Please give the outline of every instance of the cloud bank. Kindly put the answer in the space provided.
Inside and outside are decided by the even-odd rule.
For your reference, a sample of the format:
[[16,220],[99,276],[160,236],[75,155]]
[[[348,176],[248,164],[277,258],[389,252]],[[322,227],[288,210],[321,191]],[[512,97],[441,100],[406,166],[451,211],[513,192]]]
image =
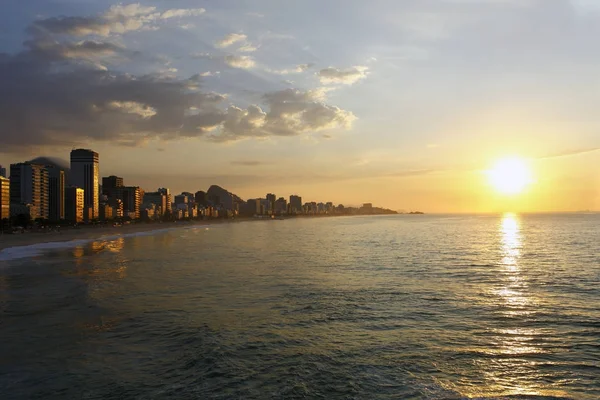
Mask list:
[[[207,73],[197,74],[187,78],[178,78],[173,74],[157,73],[141,75],[109,70],[104,64],[107,59],[132,57],[137,54],[114,41],[114,35],[150,27],[157,21],[203,14],[203,9],[174,9],[160,12],[154,8],[135,4],[114,6],[101,15],[90,17],[61,17],[38,20],[28,28],[29,37],[20,53],[12,54],[0,53],[0,130],[3,134],[3,150],[18,151],[33,145],[68,146],[95,141],[104,141],[124,145],[136,145],[154,138],[169,140],[188,137],[201,137],[218,142],[269,136],[291,136],[331,129],[348,129],[356,118],[352,113],[326,103],[326,90],[287,89],[263,94],[259,103],[242,107],[226,103],[226,95],[203,90],[203,80]],[[228,55],[223,58],[225,63],[236,68],[252,68],[255,61],[248,56]]]

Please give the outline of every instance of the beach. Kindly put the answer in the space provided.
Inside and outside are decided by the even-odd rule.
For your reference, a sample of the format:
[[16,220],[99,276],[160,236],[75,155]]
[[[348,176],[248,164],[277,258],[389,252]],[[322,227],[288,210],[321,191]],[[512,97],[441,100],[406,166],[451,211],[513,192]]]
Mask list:
[[41,232],[28,232],[21,234],[0,234],[0,256],[5,249],[16,247],[30,246],[47,243],[94,240],[101,240],[116,236],[131,235],[148,232],[175,229],[201,225],[211,225],[227,223],[233,223],[255,219],[241,218],[239,219],[222,219],[172,222],[154,223],[139,223],[135,224],[114,226],[110,225],[85,225],[75,228],[71,227],[61,228],[61,231]]

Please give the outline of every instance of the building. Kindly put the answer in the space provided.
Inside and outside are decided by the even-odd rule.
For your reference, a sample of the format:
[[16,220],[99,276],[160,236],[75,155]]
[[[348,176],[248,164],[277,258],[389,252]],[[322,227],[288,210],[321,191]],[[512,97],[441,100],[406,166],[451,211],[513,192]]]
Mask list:
[[113,218],[115,219],[119,219],[123,218],[124,214],[123,200],[119,199],[110,199],[109,198],[108,203],[112,209],[113,213]]
[[5,168],[0,165],[0,177],[8,178],[7,175],[6,168]]
[[64,200],[65,192],[65,171],[55,166],[47,166],[46,168],[48,172],[48,208],[49,206],[48,218],[52,221],[59,221],[65,219],[65,204]]
[[274,212],[276,213],[274,214],[283,214],[287,213],[287,202],[285,198],[282,197],[277,200],[276,200]]
[[103,191],[108,188],[114,188],[123,187],[124,185],[124,181],[122,177],[118,177],[113,175],[110,176],[102,178],[102,185]]
[[174,201],[177,206],[178,206],[181,204],[188,204],[188,196],[185,194],[175,195],[175,199]]
[[80,223],[84,221],[85,195],[83,189],[74,186],[70,186],[65,189],[65,220],[76,223]]
[[266,195],[266,199],[268,203],[268,213],[271,214],[275,212],[276,195],[271,193],[270,193]]
[[105,202],[101,202],[99,206],[99,216],[100,220],[105,221],[106,221],[110,220],[114,218],[114,211],[110,204],[109,204]]
[[169,189],[167,188],[160,188],[156,191],[158,192],[165,195],[166,197],[166,212],[169,213],[172,211],[172,200],[173,202],[172,196]]
[[290,212],[291,214],[295,214],[302,213],[303,211],[302,202],[302,198],[299,196],[295,195],[291,195],[290,198],[289,202]]
[[16,164],[11,164],[10,171],[10,201],[11,205],[20,205],[27,204],[31,205],[30,212],[31,219],[38,219],[36,218],[48,219],[48,172],[44,165],[28,163],[20,163]]
[[122,195],[123,207],[124,215],[127,215],[133,219],[139,219],[141,215],[141,191],[139,187],[133,186],[126,186],[122,188]]
[[247,200],[247,209],[249,214],[252,215],[260,215],[261,213],[261,199],[251,199]]
[[76,149],[71,151],[70,156],[71,167],[70,172],[71,185],[84,189],[84,204],[91,214],[92,219],[98,218],[99,214],[99,157],[98,153],[88,149]]
[[156,208],[156,216],[160,216],[164,215],[167,211],[167,197],[164,193],[158,192],[149,192],[145,193],[143,200],[143,208],[148,208],[152,203]]
[[6,177],[0,176],[0,221],[6,219],[10,219],[10,181]]
[[206,192],[202,191],[197,191],[195,194],[195,200],[196,204],[203,205],[205,206],[207,203],[207,196]]

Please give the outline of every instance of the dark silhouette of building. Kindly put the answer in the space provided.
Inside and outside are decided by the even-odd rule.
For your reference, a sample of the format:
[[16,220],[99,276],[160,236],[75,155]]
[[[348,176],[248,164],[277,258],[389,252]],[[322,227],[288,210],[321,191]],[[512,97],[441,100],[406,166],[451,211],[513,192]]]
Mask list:
[[46,166],[48,173],[48,189],[49,219],[52,221],[57,221],[65,219],[65,171],[56,166]]

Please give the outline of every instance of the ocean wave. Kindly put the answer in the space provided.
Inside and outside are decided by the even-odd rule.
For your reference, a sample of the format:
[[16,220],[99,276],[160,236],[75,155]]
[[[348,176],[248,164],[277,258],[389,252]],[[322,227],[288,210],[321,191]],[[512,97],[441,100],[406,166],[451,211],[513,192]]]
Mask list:
[[147,231],[108,235],[90,238],[72,240],[68,241],[42,242],[30,245],[16,246],[0,250],[0,261],[10,261],[19,259],[35,257],[43,254],[48,251],[72,248],[98,241],[111,241],[122,238],[138,237],[145,236],[150,236],[175,230],[192,229],[204,228],[209,225],[194,225],[192,226],[182,226],[158,229]]

